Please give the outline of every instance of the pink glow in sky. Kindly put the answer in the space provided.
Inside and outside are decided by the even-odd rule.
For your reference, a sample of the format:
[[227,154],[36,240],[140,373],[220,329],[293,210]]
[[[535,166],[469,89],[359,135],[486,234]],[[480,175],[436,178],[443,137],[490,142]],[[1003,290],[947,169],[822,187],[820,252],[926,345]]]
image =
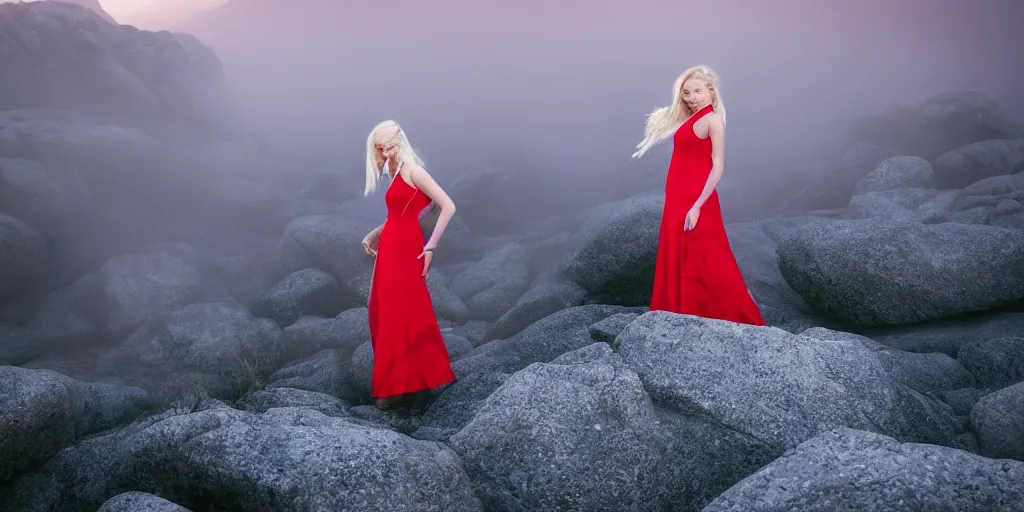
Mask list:
[[171,28],[195,13],[213,8],[228,0],[99,0],[103,8],[120,23],[136,25],[140,28],[157,30]]

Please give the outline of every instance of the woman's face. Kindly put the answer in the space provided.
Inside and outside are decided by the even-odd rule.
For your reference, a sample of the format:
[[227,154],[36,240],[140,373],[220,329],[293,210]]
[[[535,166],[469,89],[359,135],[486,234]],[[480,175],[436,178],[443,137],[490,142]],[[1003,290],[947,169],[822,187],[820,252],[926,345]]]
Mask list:
[[390,143],[379,143],[375,144],[378,160],[378,165],[382,167],[385,161],[394,157],[397,152],[397,145],[389,142]]
[[696,112],[712,102],[712,95],[705,80],[697,78],[689,78],[682,86],[682,100],[691,112]]

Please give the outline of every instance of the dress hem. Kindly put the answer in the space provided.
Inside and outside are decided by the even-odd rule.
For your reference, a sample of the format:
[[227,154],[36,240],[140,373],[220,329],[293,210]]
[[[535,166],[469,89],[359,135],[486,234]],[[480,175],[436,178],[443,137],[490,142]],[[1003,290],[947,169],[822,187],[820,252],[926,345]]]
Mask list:
[[432,387],[429,386],[407,391],[400,392],[383,395],[379,395],[371,393],[371,398],[377,399],[390,398],[409,394],[424,391],[432,391],[447,385],[458,381],[458,378],[454,378]]

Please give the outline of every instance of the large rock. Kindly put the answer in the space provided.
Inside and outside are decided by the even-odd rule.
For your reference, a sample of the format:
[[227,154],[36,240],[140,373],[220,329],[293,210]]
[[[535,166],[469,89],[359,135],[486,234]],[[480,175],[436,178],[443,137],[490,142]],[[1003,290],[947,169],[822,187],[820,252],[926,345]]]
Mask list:
[[834,162],[829,163],[813,173],[812,177],[805,182],[801,188],[793,192],[783,208],[783,213],[792,214],[818,210],[841,208],[850,200],[862,179],[877,169],[885,160],[899,156],[899,152],[884,145],[869,143],[856,143],[845,149]]
[[957,355],[957,360],[967,369],[973,373],[981,384],[992,389],[998,389],[1024,381],[1024,336],[1007,336],[978,340],[973,340],[962,345]]
[[978,440],[979,452],[988,457],[1002,459],[1015,459],[1024,461],[1024,382],[1021,382],[982,397],[975,405],[970,414],[971,425]]
[[866,117],[854,123],[849,132],[851,139],[870,142],[893,148],[901,154],[920,157],[931,161],[950,150],[979,141],[1004,138],[1010,135],[1011,129],[997,102],[992,98],[982,93],[968,91],[939,94],[914,103],[893,105],[883,113]]
[[664,197],[661,192],[637,196],[598,207],[587,212],[584,224],[567,235],[561,267],[567,277],[587,291],[597,302],[629,305],[645,305],[649,302],[653,279]]
[[104,502],[97,512],[190,512],[189,510],[157,496],[151,494],[134,491],[122,493],[117,495]]
[[18,218],[39,232],[50,236],[59,235],[68,209],[67,205],[71,198],[65,198],[60,184],[52,177],[45,166],[31,160],[0,158],[0,211]]
[[460,218],[472,232],[482,235],[492,235],[518,232],[522,227],[523,217],[532,218],[537,215],[531,203],[531,194],[525,190],[521,181],[516,180],[515,173],[492,168],[466,173],[445,187],[451,197],[456,198]]
[[934,173],[931,163],[922,158],[910,156],[900,156],[886,159],[873,171],[859,181],[856,186],[855,193],[860,194],[868,192],[885,191],[900,188],[926,188],[931,186],[934,178]]
[[102,7],[98,0],[47,0],[50,1],[57,1],[81,6],[88,9],[105,21],[112,24],[117,24],[117,21],[108,13]]
[[931,224],[945,221],[958,193],[954,190],[942,190],[915,188],[899,188],[890,190],[861,193],[852,197],[846,209],[845,217],[851,219],[883,218],[894,220]]
[[947,188],[961,188],[984,179],[1011,174],[1014,168],[1018,166],[1024,158],[1024,138],[980,141],[949,151],[935,160],[935,177],[937,185]]
[[314,352],[323,349],[336,349],[346,354],[350,353],[362,344],[370,341],[367,307],[347,310],[340,313],[335,318],[325,318],[313,316],[305,316],[284,329],[287,345],[292,353],[300,353],[310,350]]
[[492,372],[511,374],[535,362],[548,362],[563,354],[573,351],[593,343],[588,327],[614,314],[635,311],[635,308],[609,305],[585,305],[565,309],[537,321],[510,338],[492,341],[479,346],[452,364],[453,371],[459,379],[472,374]]
[[655,402],[689,416],[703,418],[744,434],[778,455],[829,428],[843,426],[873,431],[907,441],[953,445],[962,428],[947,405],[928,398],[892,381],[877,357],[860,342],[853,340],[824,340],[791,334],[776,328],[751,326],[657,311],[642,315],[617,337],[614,345],[628,367],[636,372]]
[[98,292],[90,312],[98,327],[105,333],[113,337],[127,334],[150,319],[203,299],[214,299],[216,296],[209,283],[193,266],[181,258],[158,252],[136,254],[128,254],[115,257],[106,262],[97,274]]
[[1015,336],[1024,331],[1024,312],[1002,312],[998,311],[965,317],[955,317],[944,320],[906,326],[882,327],[864,330],[864,334],[879,342],[892,347],[911,352],[941,352],[955,358],[963,346],[1005,336]]
[[266,378],[283,363],[286,352],[283,333],[271,319],[256,319],[243,309],[216,303],[203,303],[190,305],[148,321],[119,347],[103,357],[98,364],[98,370],[105,374],[121,377],[163,398],[174,397],[197,386],[212,396],[232,399],[261,387]]
[[723,493],[706,507],[702,512],[760,512],[790,510],[990,510],[1024,511],[1024,463],[989,459],[960,450],[917,443],[901,443],[889,437],[859,430],[838,428],[812,438]]
[[786,281],[779,270],[778,258],[776,252],[777,243],[767,233],[780,218],[768,221],[730,224],[726,226],[729,241],[741,272],[747,286],[758,305],[767,324],[793,332],[799,332],[813,326],[821,325],[824,321]]
[[364,305],[368,299],[370,281],[375,261],[364,252],[361,242],[372,227],[359,224],[338,216],[317,215],[297,218],[289,223],[278,243],[278,257],[281,266],[280,273],[285,274],[308,268],[320,269],[330,274],[336,279],[350,306]]
[[353,391],[349,381],[350,370],[349,365],[352,354],[352,349],[347,350],[325,349],[305,359],[294,362],[274,372],[267,380],[266,389],[284,388],[305,390],[339,397],[352,402],[359,402],[366,399],[366,395]]
[[780,269],[791,286],[813,306],[848,323],[867,325],[891,325],[908,324],[999,307],[1024,298],[1024,245],[1024,239],[1018,231],[1001,228],[948,223],[933,225],[877,219],[808,223],[797,234],[783,241],[778,248]]
[[[74,111],[14,109],[0,112],[0,154],[14,158],[34,160],[55,168],[71,165],[88,171],[86,178],[98,184],[109,184],[109,177],[123,177],[129,168],[145,176],[152,176],[147,170],[152,168],[154,159],[161,147],[161,143],[155,138],[136,129],[105,122],[101,123],[90,117]],[[123,172],[115,173],[106,167],[112,167]]]
[[907,352],[887,346],[863,336],[816,327],[799,333],[803,336],[808,336],[824,340],[846,340],[859,342],[873,352],[893,382],[904,384],[911,389],[923,393],[950,391],[972,387],[975,383],[975,377],[957,360],[945,354],[935,352],[925,353]]
[[216,54],[192,40],[182,44],[180,38],[168,32],[145,32],[132,27],[113,24],[86,8],[61,2],[0,3],[0,43],[0,57],[5,63],[5,72],[0,78],[0,111],[21,108],[74,110],[143,123],[155,116],[182,122],[201,129],[209,128],[221,112],[223,74]]
[[507,338],[519,332],[534,322],[564,309],[581,305],[586,292],[575,283],[543,280],[532,285],[517,301],[515,305],[498,319],[486,335],[487,339]]
[[673,503],[674,484],[665,478],[664,464],[672,455],[652,404],[636,374],[624,367],[606,344],[595,344],[566,355],[550,364],[534,364],[508,378],[486,401],[471,421],[451,439],[451,446],[461,456],[488,510],[664,510]]
[[491,321],[498,319],[515,305],[517,301],[530,285],[530,272],[526,264],[527,255],[524,249],[519,243],[509,242],[489,252],[484,258],[470,266],[464,271],[453,277],[450,288],[451,292],[464,301],[475,318]]
[[[154,138],[136,129],[98,121],[80,112],[41,110],[0,110],[0,154],[9,157],[8,179],[20,175],[19,184],[8,191],[17,195],[10,208],[19,210],[26,220],[48,235],[62,234],[57,256],[72,278],[91,270],[116,254],[137,250],[139,246],[127,247],[126,239],[167,240],[168,219],[182,219],[183,204],[196,204],[203,186],[183,191],[183,183],[192,181],[184,178],[191,170],[168,165],[165,146]],[[61,205],[55,209],[49,206],[59,199]],[[27,202],[33,195],[39,202]]]
[[437,440],[446,442],[472,420],[489,396],[507,380],[508,374],[495,372],[473,374],[460,379],[445,389],[429,407],[420,419],[419,428],[411,435],[416,438]]
[[253,313],[257,316],[272,319],[283,327],[293,324],[303,315],[332,316],[340,313],[344,301],[337,282],[333,276],[319,269],[304,269],[289,274],[266,293],[253,307]]
[[957,193],[950,207],[949,217],[952,221],[973,224],[983,224],[1016,229],[1024,229],[1024,172],[1019,174],[992,177],[973,183]]
[[[148,395],[140,389],[97,383],[82,382],[49,370],[32,370],[9,366],[0,366],[0,430],[0,482],[5,482],[41,464],[64,448],[89,435],[126,423],[145,411],[152,403]],[[0,502],[4,501],[0,491]]]
[[0,490],[0,501],[14,510],[59,510],[73,512],[93,512],[117,491],[127,489],[151,493],[194,510],[350,510],[354,512],[389,510],[456,512],[483,510],[455,453],[440,443],[415,440],[399,433],[358,424],[346,418],[331,417],[306,407],[277,407],[262,413],[240,411],[212,401],[202,401],[186,410],[177,407],[124,428],[87,440],[58,454],[39,471],[20,479],[14,486]]

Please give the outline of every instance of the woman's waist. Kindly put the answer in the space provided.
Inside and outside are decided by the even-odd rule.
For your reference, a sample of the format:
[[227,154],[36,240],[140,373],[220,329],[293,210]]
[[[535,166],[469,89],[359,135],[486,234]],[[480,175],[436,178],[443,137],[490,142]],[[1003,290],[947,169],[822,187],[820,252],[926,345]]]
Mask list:
[[387,214],[384,222],[397,225],[411,224],[409,225],[420,225],[420,216],[408,211],[404,215],[399,212]]
[[698,194],[702,191],[710,175],[710,171],[701,173],[683,170],[670,170],[666,177],[666,184],[671,188],[696,189]]
[[400,218],[387,218],[381,232],[382,237],[388,236],[393,234],[403,237],[423,237],[422,226],[417,220],[412,220]]

